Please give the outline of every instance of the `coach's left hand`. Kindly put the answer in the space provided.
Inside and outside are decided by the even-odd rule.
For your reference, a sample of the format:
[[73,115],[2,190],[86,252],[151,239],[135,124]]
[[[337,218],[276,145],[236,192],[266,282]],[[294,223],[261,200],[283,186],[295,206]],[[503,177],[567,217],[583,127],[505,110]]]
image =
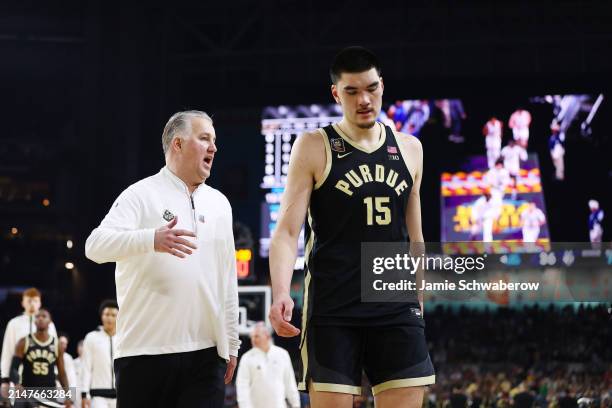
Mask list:
[[226,374],[225,372],[224,380],[225,384],[229,384],[232,380],[236,366],[237,366],[237,358],[234,356],[230,356],[230,360],[227,364]]

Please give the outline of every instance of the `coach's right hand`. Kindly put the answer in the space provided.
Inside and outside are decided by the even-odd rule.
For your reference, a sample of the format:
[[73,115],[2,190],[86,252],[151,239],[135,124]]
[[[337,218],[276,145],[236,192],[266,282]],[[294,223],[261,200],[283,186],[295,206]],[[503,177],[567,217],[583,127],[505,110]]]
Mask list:
[[154,238],[154,248],[156,252],[161,252],[168,253],[180,258],[184,258],[188,255],[192,254],[192,249],[197,249],[195,244],[181,237],[184,236],[195,237],[194,233],[188,230],[174,229],[178,221],[178,217],[176,215],[168,224],[156,230]]
[[294,302],[288,294],[275,296],[269,315],[270,321],[276,333],[282,337],[293,337],[300,334],[300,330],[290,323],[294,306]]

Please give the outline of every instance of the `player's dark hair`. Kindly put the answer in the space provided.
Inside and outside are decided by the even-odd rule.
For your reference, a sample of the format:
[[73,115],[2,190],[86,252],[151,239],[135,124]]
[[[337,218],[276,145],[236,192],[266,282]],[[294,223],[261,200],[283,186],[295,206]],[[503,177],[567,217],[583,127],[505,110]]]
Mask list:
[[495,165],[502,164],[503,166],[504,160],[504,159],[500,157],[501,158],[499,158],[495,161]]
[[338,81],[342,73],[358,73],[370,70],[371,68],[375,68],[379,76],[381,75],[380,65],[375,54],[363,47],[359,46],[353,46],[342,49],[333,59],[330,69],[330,75],[332,83],[337,84]]
[[42,312],[40,311],[44,311],[48,313],[51,320],[52,320],[52,315],[50,311],[48,311],[50,310],[44,307],[40,307],[37,313]]
[[118,311],[119,307],[117,301],[112,299],[106,299],[100,304],[99,311],[99,316],[102,316],[104,309],[108,308],[117,309]]

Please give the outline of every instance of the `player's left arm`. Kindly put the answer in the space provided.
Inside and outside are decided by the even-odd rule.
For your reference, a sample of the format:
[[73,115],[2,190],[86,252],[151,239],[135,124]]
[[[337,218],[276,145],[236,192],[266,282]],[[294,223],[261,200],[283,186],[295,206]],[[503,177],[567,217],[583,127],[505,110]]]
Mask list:
[[16,344],[14,352],[11,363],[9,374],[10,381],[17,385],[20,383],[20,379],[19,368],[21,367],[24,356],[25,358],[26,345],[25,347],[26,342],[25,338],[21,338]]
[[[420,256],[425,254],[425,249],[421,217],[420,188],[423,172],[423,151],[421,142],[415,137],[407,134],[399,133],[399,138],[402,148],[407,168],[413,179],[413,185],[408,200],[406,211],[405,220],[410,241],[410,252],[412,256]],[[416,272],[416,280],[417,288],[420,288],[424,279],[424,271],[419,268]],[[423,313],[423,292],[417,291],[418,299]]]

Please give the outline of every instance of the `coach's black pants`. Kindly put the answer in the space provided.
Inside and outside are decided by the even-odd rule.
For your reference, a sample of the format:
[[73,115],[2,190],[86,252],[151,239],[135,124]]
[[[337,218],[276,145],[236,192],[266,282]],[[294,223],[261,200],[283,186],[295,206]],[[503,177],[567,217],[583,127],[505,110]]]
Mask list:
[[199,408],[211,408],[224,407],[224,376],[226,368],[226,361],[218,356],[216,347],[191,352],[155,355],[148,355],[118,358],[114,362],[117,392],[117,408],[171,407],[182,408],[190,407]]

